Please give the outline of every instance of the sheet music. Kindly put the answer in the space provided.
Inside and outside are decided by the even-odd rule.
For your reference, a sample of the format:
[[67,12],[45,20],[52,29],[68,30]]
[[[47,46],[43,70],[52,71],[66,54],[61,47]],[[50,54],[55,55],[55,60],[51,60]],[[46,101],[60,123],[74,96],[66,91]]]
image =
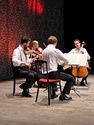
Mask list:
[[[69,61],[68,65],[75,65],[82,66],[86,66],[87,61],[87,57],[86,54],[69,54],[65,53],[64,56],[64,57],[68,59]],[[60,63],[63,63],[63,61],[60,61]]]
[[86,54],[64,54],[64,55],[69,61],[68,65],[69,63],[69,65],[73,65],[86,66],[87,61],[87,57]]

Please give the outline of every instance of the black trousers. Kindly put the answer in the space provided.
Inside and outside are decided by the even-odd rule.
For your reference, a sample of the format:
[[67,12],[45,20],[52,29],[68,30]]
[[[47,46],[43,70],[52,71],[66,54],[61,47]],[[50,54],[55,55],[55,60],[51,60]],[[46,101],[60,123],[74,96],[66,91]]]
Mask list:
[[36,82],[38,77],[37,78],[37,73],[34,71],[24,66],[20,67],[14,67],[14,70],[15,74],[16,74],[24,78],[26,78],[26,80],[24,84],[24,89],[31,88],[34,83]]
[[50,72],[49,75],[50,78],[58,78],[64,81],[66,81],[65,85],[63,89],[63,92],[61,93],[65,94],[69,94],[71,89],[71,85],[72,86],[74,81],[74,77],[72,75],[59,71],[52,71],[54,72]]

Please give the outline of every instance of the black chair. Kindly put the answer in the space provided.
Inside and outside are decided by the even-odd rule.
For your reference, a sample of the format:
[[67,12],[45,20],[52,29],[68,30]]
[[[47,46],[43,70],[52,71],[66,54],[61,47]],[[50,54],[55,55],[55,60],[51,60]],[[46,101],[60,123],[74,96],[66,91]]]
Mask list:
[[[46,84],[46,88],[48,91],[48,105],[50,105],[51,94],[52,88],[51,84],[58,83],[60,83],[56,85],[59,86],[60,92],[61,95],[62,89],[60,79],[49,79],[48,71],[47,62],[42,60],[35,60],[35,65],[37,73],[39,80],[38,78],[37,84],[38,84],[36,97],[35,101],[36,103],[38,98],[39,92],[39,90],[41,87],[40,88],[41,84],[44,84],[42,83]],[[44,76],[43,72],[46,71]]]
[[16,84],[18,79],[20,78],[24,78],[20,75],[18,75],[16,70],[14,66],[13,67],[12,57],[11,60],[11,65],[13,76],[13,97],[15,94]]

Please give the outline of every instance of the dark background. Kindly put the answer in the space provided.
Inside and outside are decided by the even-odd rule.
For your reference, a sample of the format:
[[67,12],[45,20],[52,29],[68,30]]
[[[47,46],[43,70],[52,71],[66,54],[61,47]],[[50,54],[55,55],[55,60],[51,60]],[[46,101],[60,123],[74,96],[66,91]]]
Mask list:
[[72,1],[66,0],[64,2],[64,39],[65,37],[64,42],[64,48],[65,52],[67,52],[71,50],[74,46],[73,43],[74,39],[77,39],[75,38],[82,40],[80,41],[85,41],[86,45],[87,46],[84,46],[87,50],[91,57],[90,64],[91,69],[91,73],[94,73],[94,53],[93,55],[94,51],[94,21],[93,17],[94,13],[94,7],[93,2],[89,1],[75,0],[70,0]]
[[41,47],[44,48],[43,43],[47,44],[46,43],[47,39],[50,35],[54,35],[58,38],[59,42],[57,48],[58,48],[63,52],[67,52],[71,50],[74,47],[73,44],[74,39],[77,38],[81,40],[86,42],[86,46],[85,46],[89,53],[91,57],[90,65],[92,69],[92,73],[94,72],[93,61],[94,63],[93,53],[94,37],[93,39],[94,34],[93,29],[94,29],[93,22],[94,22],[93,15],[93,2],[85,1],[83,4],[81,0],[78,1],[76,0],[47,0],[0,0],[0,80],[4,80],[12,78],[12,74],[11,70],[10,59],[12,57],[12,53],[14,49],[15,48],[19,45],[21,37],[26,36],[31,38],[31,41],[35,39],[39,41]]

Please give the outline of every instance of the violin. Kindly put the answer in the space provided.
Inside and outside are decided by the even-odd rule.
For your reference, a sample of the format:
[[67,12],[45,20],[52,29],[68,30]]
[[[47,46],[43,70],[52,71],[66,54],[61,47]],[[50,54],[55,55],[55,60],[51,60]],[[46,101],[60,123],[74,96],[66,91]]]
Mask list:
[[24,50],[25,55],[27,55],[29,59],[31,57],[35,59],[41,59],[42,57],[42,48],[40,52],[39,48],[35,49],[36,50],[32,50],[28,47],[25,47]]
[[36,53],[36,55],[41,54],[43,53],[37,48],[38,49],[34,50],[34,53]]
[[33,52],[32,51],[29,47],[26,47],[25,49],[24,47],[24,51],[25,55],[29,55]]
[[39,59],[43,58],[42,57],[42,50],[41,52],[38,48],[34,50],[32,50],[32,58]]
[[42,54],[42,53],[39,49],[33,50],[32,51],[29,47],[25,47],[27,48],[24,48],[24,53],[27,54],[31,54],[36,56],[37,55]]
[[[81,77],[82,78],[88,75],[88,72],[87,67],[81,66],[76,66],[72,67],[72,75],[76,77]],[[83,41],[81,46],[83,49],[84,45],[85,45],[87,44]]]

